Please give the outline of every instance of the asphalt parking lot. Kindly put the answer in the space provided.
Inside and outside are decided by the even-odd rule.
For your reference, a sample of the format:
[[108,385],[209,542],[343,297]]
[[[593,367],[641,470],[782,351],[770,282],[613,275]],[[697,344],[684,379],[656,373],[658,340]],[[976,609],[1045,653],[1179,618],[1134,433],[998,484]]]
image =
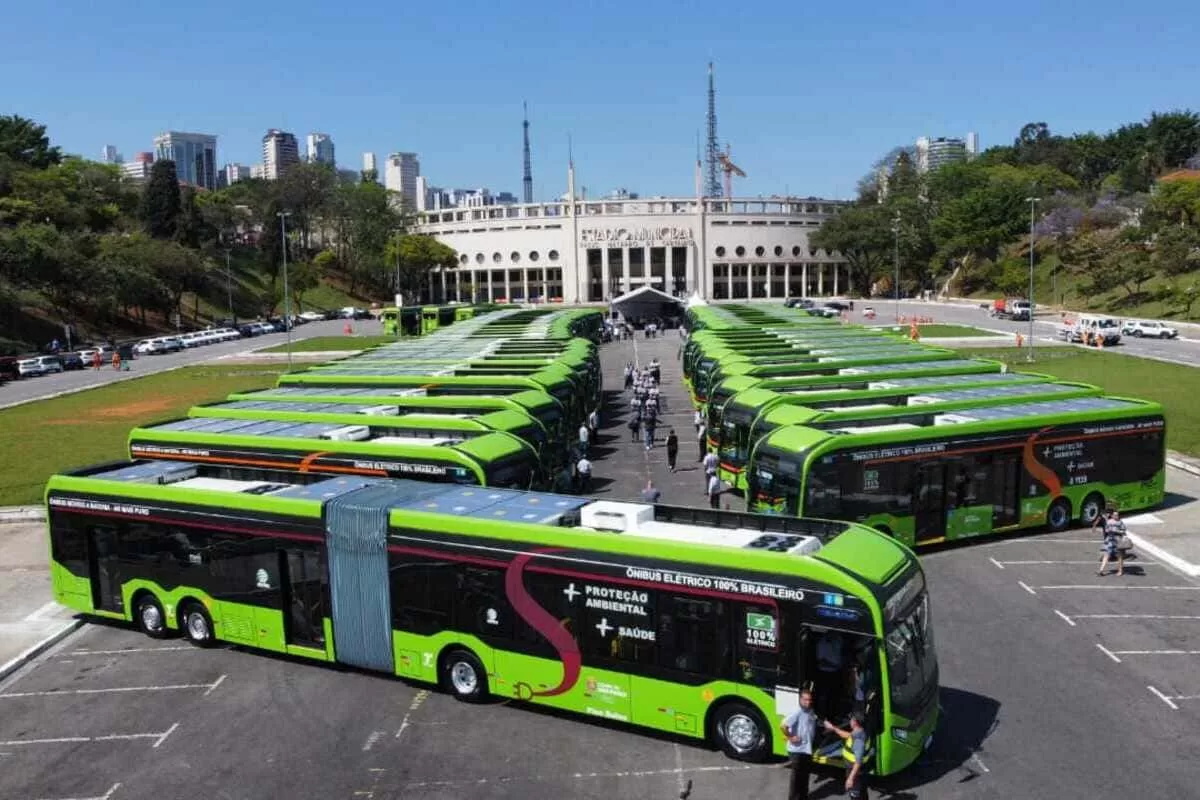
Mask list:
[[[200,651],[177,640],[154,641],[122,626],[94,622],[0,683],[0,799],[13,800],[228,798],[613,798],[752,798],[785,796],[789,773],[779,765],[741,765],[698,743],[501,702],[479,706],[465,705],[428,686],[228,647]],[[942,721],[924,760],[879,788],[889,798],[1195,797],[1194,735],[1200,723],[1200,584],[1147,556],[1130,563],[1125,576],[1097,577],[1098,541],[1079,530],[976,543],[925,554],[941,673]],[[667,472],[661,441],[649,452],[629,438],[614,413],[595,466],[603,495],[633,497],[649,475],[662,486],[667,503],[704,503],[697,472]],[[1200,480],[1171,470],[1165,509],[1127,519],[1134,532],[1190,531],[1198,509]],[[673,388],[668,413],[682,436],[680,467],[692,468],[695,450],[689,413]],[[638,341],[638,358],[658,355],[671,382],[677,340]],[[634,348],[624,343],[605,348],[606,387],[619,389],[619,370]],[[826,777],[812,797],[840,796],[840,781]]]

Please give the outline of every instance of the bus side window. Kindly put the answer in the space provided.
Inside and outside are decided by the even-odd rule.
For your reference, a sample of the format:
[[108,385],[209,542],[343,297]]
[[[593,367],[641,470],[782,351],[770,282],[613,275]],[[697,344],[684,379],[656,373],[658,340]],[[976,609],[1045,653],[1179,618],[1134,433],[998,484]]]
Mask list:
[[389,572],[391,602],[394,628],[426,635],[437,633],[450,626],[452,606],[457,590],[456,565],[424,558],[391,553]]
[[660,599],[657,633],[659,665],[664,668],[715,676],[720,675],[722,665],[727,662],[728,643],[724,631],[725,604],[719,601],[700,600],[681,596],[665,596]]
[[[569,580],[555,576],[526,570],[523,577],[525,589],[535,602],[556,619],[561,627],[567,631],[578,641],[579,637],[579,614],[584,604],[576,592],[571,594],[575,601],[568,600],[568,588]],[[535,654],[551,657],[557,657],[557,651],[542,635],[523,620],[516,620],[516,639],[521,642]]]
[[54,560],[63,566],[73,575],[84,576],[88,575],[87,558],[87,540],[84,526],[72,513],[56,510],[51,512],[51,534]]
[[513,631],[513,613],[504,595],[503,586],[503,574],[495,568],[464,567],[458,575],[459,582],[456,627],[484,636],[511,638]]
[[784,666],[786,656],[780,645],[782,634],[778,611],[775,606],[755,604],[739,604],[734,607],[734,632],[737,642],[736,680],[764,687],[773,687],[792,672]]

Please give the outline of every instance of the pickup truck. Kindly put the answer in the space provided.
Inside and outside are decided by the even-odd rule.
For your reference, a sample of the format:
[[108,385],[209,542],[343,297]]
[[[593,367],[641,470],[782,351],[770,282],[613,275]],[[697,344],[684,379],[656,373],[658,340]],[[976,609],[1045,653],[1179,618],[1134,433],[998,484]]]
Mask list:
[[1120,322],[1112,318],[1093,315],[1081,315],[1077,318],[1065,320],[1057,328],[1056,332],[1059,338],[1069,342],[1092,344],[1097,336],[1102,337],[1104,346],[1111,346],[1119,343],[1121,338]]

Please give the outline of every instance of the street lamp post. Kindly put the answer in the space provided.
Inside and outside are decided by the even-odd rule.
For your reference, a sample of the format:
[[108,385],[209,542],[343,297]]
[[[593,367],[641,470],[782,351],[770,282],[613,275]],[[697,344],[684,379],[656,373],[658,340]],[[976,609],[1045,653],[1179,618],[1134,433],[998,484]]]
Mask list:
[[277,212],[281,225],[281,244],[283,275],[284,315],[288,372],[292,370],[290,295],[288,281],[287,244],[286,219],[290,216],[290,212]]
[[898,325],[900,318],[899,310],[900,288],[900,273],[899,250],[900,216],[898,212],[892,221],[892,231],[894,235],[894,268],[895,272],[894,281],[895,321]]
[[227,247],[225,251],[227,282],[227,292],[229,319],[232,325],[236,325],[236,321],[233,310],[231,278],[231,250]]
[[1034,250],[1035,236],[1036,204],[1042,199],[1033,195],[1024,199],[1030,203],[1031,212],[1030,219],[1030,249],[1029,272],[1029,342],[1028,361],[1034,362],[1034,275],[1035,254]]

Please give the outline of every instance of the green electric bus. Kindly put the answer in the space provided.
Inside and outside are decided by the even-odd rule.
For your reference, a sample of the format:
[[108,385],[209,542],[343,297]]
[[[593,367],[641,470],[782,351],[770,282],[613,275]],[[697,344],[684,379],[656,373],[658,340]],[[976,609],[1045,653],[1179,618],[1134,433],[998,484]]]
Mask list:
[[709,372],[698,371],[692,386],[695,404],[702,405],[707,403],[710,389],[722,380],[735,376],[745,376],[761,378],[778,378],[844,374],[842,370],[879,364],[921,363],[939,360],[959,360],[959,355],[954,350],[925,347],[918,344],[894,347],[880,347],[873,351],[849,351],[844,355],[824,356],[814,361],[756,366],[753,362],[735,361],[728,364],[719,363]]
[[747,466],[747,505],[751,510],[789,515],[808,514],[858,521],[918,545],[1042,525],[1061,531],[1074,520],[1088,526],[1110,502],[1124,511],[1154,507],[1162,502],[1165,489],[1165,422],[1160,404],[1116,397],[1083,397],[937,413],[922,421],[845,428],[835,423],[780,428],[757,441]]
[[586,416],[586,398],[577,393],[577,387],[570,377],[558,371],[543,370],[526,376],[471,376],[467,377],[388,374],[384,373],[339,375],[308,371],[282,375],[277,382],[277,386],[338,387],[352,387],[394,390],[406,389],[420,389],[432,394],[488,395],[538,390],[551,395],[562,405],[566,419],[565,430],[573,430]]
[[128,439],[129,454],[136,459],[167,459],[252,468],[267,476],[282,472],[365,475],[380,477],[411,477],[424,480],[496,487],[524,488],[539,487],[543,478],[537,452],[527,443],[507,433],[491,432],[469,437],[459,433],[420,435],[415,431],[394,432],[381,425],[293,422],[274,420],[217,419],[200,416],[132,429]]
[[[815,392],[800,398],[754,389],[736,395],[726,404],[721,416],[724,424],[708,439],[719,458],[718,476],[740,490],[746,489],[744,467],[754,443],[770,432],[789,425],[812,425],[818,422],[849,420],[873,421],[913,413],[928,413],[934,406],[938,411],[1008,403],[1022,403],[1040,399],[1098,396],[1103,393],[1099,387],[1087,384],[1055,381],[1046,375],[1029,381],[1021,373],[991,373],[977,376],[965,375],[915,379],[927,383],[919,388],[912,386],[903,390],[887,389],[825,394]],[[947,379],[959,379],[951,383],[937,383]],[[980,383],[979,378],[997,379]]]
[[[395,480],[287,475],[267,478],[177,461],[112,463],[50,478],[46,493],[54,599],[84,614],[131,622],[153,638],[179,634],[198,646],[222,641],[329,663],[344,664],[434,685],[466,702],[482,702],[492,696],[711,742],[736,759],[756,760],[786,754],[778,724],[816,677],[817,648],[827,636],[841,637],[845,674],[836,674],[829,717],[841,721],[853,709],[865,714],[877,774],[893,774],[915,760],[929,742],[938,719],[938,669],[924,573],[912,551],[877,532],[852,524]],[[819,732],[814,761],[838,765],[842,743]],[[860,698],[851,690],[850,669],[862,677]]]
[[1008,368],[1003,362],[980,359],[948,359],[942,360],[894,363],[843,368],[833,375],[813,375],[772,378],[764,378],[749,376],[733,376],[722,380],[710,389],[709,402],[701,409],[706,416],[706,423],[710,431],[719,430],[722,424],[721,413],[726,403],[736,394],[754,388],[760,388],[786,395],[807,396],[809,392],[850,391],[887,387],[898,379],[969,374],[1004,373]]
[[829,355],[848,350],[875,348],[889,349],[899,347],[913,347],[912,342],[893,337],[846,334],[790,341],[763,342],[752,345],[739,344],[735,345],[725,344],[699,346],[692,351],[691,358],[684,361],[682,367],[685,380],[695,381],[698,374],[710,372],[717,364],[737,360],[748,360],[757,363],[785,363],[789,361],[807,361],[823,355]]

